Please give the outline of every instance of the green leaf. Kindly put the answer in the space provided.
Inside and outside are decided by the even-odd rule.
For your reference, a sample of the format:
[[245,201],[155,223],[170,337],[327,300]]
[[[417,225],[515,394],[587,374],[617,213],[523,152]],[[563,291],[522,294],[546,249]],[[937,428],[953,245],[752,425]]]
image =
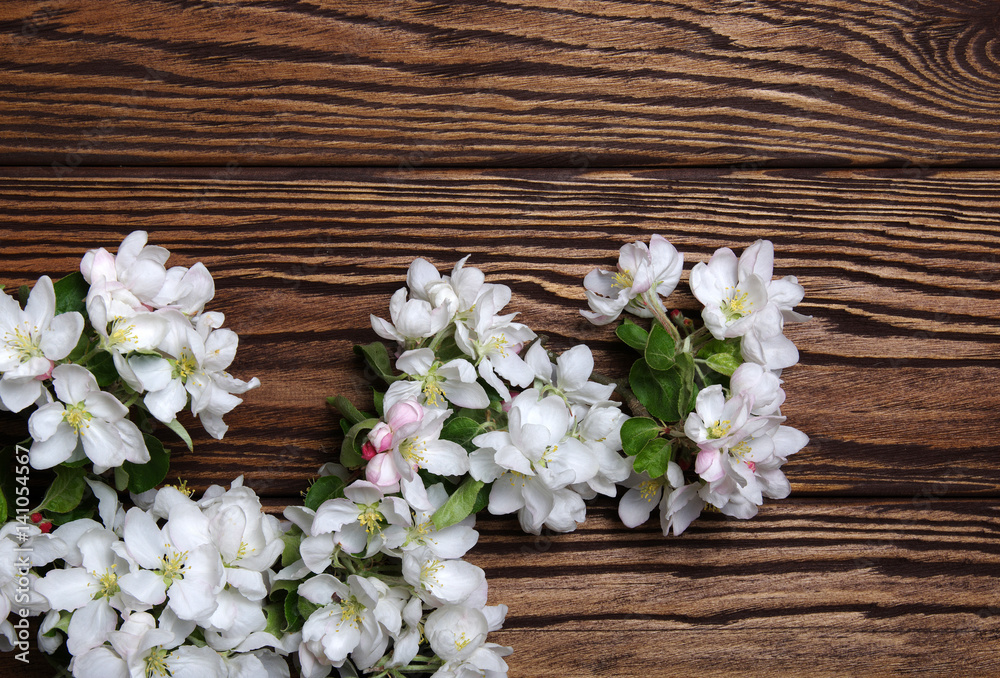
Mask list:
[[49,487],[37,511],[46,510],[56,513],[66,513],[76,508],[81,503],[86,486],[85,471],[81,468],[72,468],[60,466],[55,468],[56,478]]
[[326,399],[328,404],[337,410],[353,425],[365,420],[368,417],[362,413],[348,400],[344,397],[339,395],[334,397],[329,397]]
[[396,381],[399,378],[392,374],[391,361],[386,346],[380,342],[375,342],[365,345],[355,345],[354,348],[355,353],[364,358],[376,373],[382,378],[388,382]]
[[657,478],[663,476],[667,469],[667,464],[671,460],[672,450],[671,442],[662,438],[657,438],[647,442],[635,458],[633,464],[634,469],[638,472],[646,472],[650,478]]
[[739,339],[722,340],[714,339],[705,344],[698,352],[698,358],[707,359],[710,355],[720,353],[727,353],[736,357],[740,356],[740,348]]
[[0,523],[6,522],[8,511],[8,506],[4,492],[0,489]]
[[84,518],[93,518],[97,512],[97,508],[93,501],[85,502],[69,512],[53,514],[49,516],[49,520],[56,526]]
[[431,518],[436,528],[440,530],[459,522],[471,514],[475,506],[480,490],[485,484],[468,476],[449,498],[447,502],[436,511]]
[[332,476],[321,476],[311,485],[304,500],[304,505],[314,511],[318,509],[321,504],[330,499],[343,496],[344,481],[338,477]]
[[[295,594],[296,602],[295,602],[299,616],[304,619],[308,619],[310,615],[322,606],[313,603],[304,598]],[[293,598],[293,594],[289,594],[289,598]]]
[[360,449],[361,445],[358,442],[358,437],[363,433],[373,428],[380,420],[376,418],[370,418],[355,424],[348,430],[342,443],[340,463],[349,468],[357,468],[365,465],[366,463],[361,455]]
[[384,416],[384,409],[383,405],[384,397],[384,392],[377,390],[379,389],[372,388],[374,406],[377,413],[380,417]]
[[58,622],[43,635],[47,637],[56,637],[56,631],[60,631],[68,636],[68,628],[73,614],[72,612],[62,611]]
[[[300,611],[300,595],[294,590],[289,592],[284,602],[284,616],[286,620],[286,626],[282,631],[285,633],[296,633],[305,623]],[[281,638],[281,633],[276,636]]]
[[674,422],[679,420],[678,401],[681,380],[678,371],[674,369],[663,371],[652,369],[643,359],[639,359],[633,365],[630,371],[629,380],[630,387],[640,402],[651,415],[667,422]]
[[110,352],[100,351],[87,362],[86,367],[95,377],[100,387],[104,388],[112,384],[118,380],[119,376],[113,360],[113,356]]
[[471,446],[471,442],[482,430],[481,424],[471,419],[464,417],[454,417],[445,423],[440,434],[440,438],[454,442],[472,451]]
[[189,451],[193,451],[193,442],[185,427],[176,418],[165,425],[181,438],[185,443]]
[[30,295],[30,288],[26,285],[21,285],[18,290],[18,295],[20,304],[23,308],[25,306]]
[[64,277],[53,284],[56,298],[55,314],[70,312],[85,312],[85,301],[89,288],[88,284],[81,273],[77,271]]
[[616,328],[615,333],[625,344],[641,352],[645,350],[648,338],[648,332],[638,325],[627,319],[623,323]]
[[283,604],[276,602],[267,604],[264,608],[266,618],[266,626],[264,631],[280,638],[283,630],[286,626],[286,621],[285,608]]
[[676,347],[673,339],[661,325],[654,322],[648,336],[644,354],[645,360],[653,369],[666,370],[673,366]]
[[300,559],[299,548],[302,538],[302,534],[293,534],[290,532],[285,532],[282,536],[284,543],[284,547],[281,558],[281,567],[287,567]]
[[628,456],[636,456],[648,441],[658,437],[663,431],[663,426],[651,418],[639,417],[634,417],[629,419],[621,426],[620,433],[623,449]]
[[161,441],[152,435],[144,433],[143,438],[150,456],[150,461],[144,464],[138,464],[126,461],[121,465],[128,475],[128,490],[133,493],[140,494],[156,487],[165,479],[169,471],[170,452],[164,448]]
[[713,370],[730,377],[743,362],[731,354],[727,353],[717,353],[710,356],[706,359],[706,364]]
[[475,501],[474,505],[469,515],[477,514],[483,510],[488,506],[490,493],[492,488],[492,483],[486,484],[480,489]]

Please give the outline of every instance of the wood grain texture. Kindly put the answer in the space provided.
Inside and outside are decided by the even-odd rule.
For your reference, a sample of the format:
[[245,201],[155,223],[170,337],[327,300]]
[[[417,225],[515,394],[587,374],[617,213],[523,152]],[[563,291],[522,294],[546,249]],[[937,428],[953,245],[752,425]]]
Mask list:
[[[204,170],[81,170],[57,178],[47,169],[21,169],[0,175],[0,214],[4,215],[0,277],[14,285],[75,270],[84,251],[99,244],[114,248],[124,234],[140,227],[173,253],[173,264],[204,262],[216,277],[217,295],[210,308],[224,311],[242,341],[233,373],[264,382],[228,419],[233,431],[219,443],[198,428],[195,454],[178,451],[172,471],[200,485],[227,481],[241,468],[255,489],[268,496],[293,496],[312,473],[338,449],[334,418],[323,406],[323,397],[340,393],[364,404],[372,386],[349,346],[377,339],[368,326],[369,312],[386,316],[389,295],[403,283],[408,262],[421,255],[446,270],[465,253],[495,281],[511,284],[520,318],[562,350],[582,340],[594,348],[601,371],[623,375],[634,357],[616,342],[609,328],[594,328],[580,316],[583,275],[596,266],[613,267],[619,245],[658,231],[687,254],[687,268],[726,244],[739,250],[761,237],[772,238],[778,249],[777,275],[796,275],[807,290],[802,309],[813,321],[786,329],[801,348],[801,364],[783,374],[788,400],[783,413],[812,440],[787,466],[795,496],[1000,496],[998,381],[1000,332],[995,303],[1000,289],[998,172],[763,171],[731,172],[721,170],[643,171],[449,170],[399,173],[393,170],[245,170],[225,179]],[[680,290],[669,303],[691,311],[698,302]]]
[[552,166],[778,164],[787,166],[892,165],[992,165],[1000,158],[999,10],[995,0],[627,0],[604,2],[475,0],[445,4],[424,0],[79,0],[5,0],[0,6],[0,153],[5,163],[65,167],[124,164],[205,165]]
[[[510,517],[483,517],[477,525],[482,538],[468,559],[485,569],[490,585],[490,602],[509,605],[505,628],[490,639],[516,648],[508,660],[511,678],[630,678],[652,675],[713,677],[746,676],[994,676],[1000,673],[1000,595],[995,584],[1000,573],[1000,504],[995,500],[971,499],[889,500],[792,499],[767,505],[753,521],[730,520],[718,515],[701,518],[681,538],[664,538],[655,524],[626,532],[607,501],[590,508],[587,522],[573,534],[532,536],[522,534]],[[27,671],[8,655],[0,657],[0,673],[31,678],[51,677],[41,654],[33,648]]]

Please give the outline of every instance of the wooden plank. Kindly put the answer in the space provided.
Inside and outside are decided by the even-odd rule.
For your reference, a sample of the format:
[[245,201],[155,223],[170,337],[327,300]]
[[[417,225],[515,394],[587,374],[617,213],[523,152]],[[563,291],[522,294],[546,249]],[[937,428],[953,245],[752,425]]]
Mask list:
[[5,163],[65,166],[133,164],[438,166],[442,165],[549,166],[776,164],[797,166],[997,164],[1000,87],[995,77],[997,6],[990,0],[871,0],[860,4],[838,0],[648,0],[596,2],[471,0],[454,6],[418,0],[283,0],[268,2],[125,0],[6,0],[0,7],[0,155]]
[[[47,169],[22,169],[0,175],[1,278],[13,285],[28,283],[44,272],[60,275],[74,270],[85,250],[100,244],[113,248],[131,229],[148,229],[153,241],[171,250],[178,265],[204,261],[217,279],[217,297],[212,305],[242,337],[234,374],[264,382],[227,420],[233,427],[223,442],[211,440],[196,426],[196,452],[178,451],[172,471],[199,485],[229,481],[239,468],[267,496],[291,496],[339,446],[334,417],[324,408],[323,397],[341,393],[363,404],[371,386],[349,346],[377,339],[368,324],[369,313],[386,315],[389,295],[404,283],[406,266],[419,255],[446,269],[465,253],[493,279],[514,288],[512,309],[560,350],[582,341],[594,347],[601,371],[623,375],[633,357],[615,341],[609,328],[595,328],[581,317],[583,276],[595,266],[613,267],[620,244],[661,232],[687,254],[688,268],[724,244],[739,249],[764,236],[778,244],[778,274],[797,275],[808,293],[801,309],[815,317],[810,323],[786,328],[801,348],[802,364],[784,373],[789,423],[809,433],[813,442],[786,467],[796,495],[877,496],[1000,495],[998,453],[1000,392],[988,386],[1000,379],[1000,328],[994,303],[1000,290],[998,172],[937,172],[914,178],[905,172],[791,171],[602,171],[553,173],[540,170],[422,171],[399,176],[394,170],[244,170],[229,178],[213,178],[210,170],[80,170],[56,179]],[[698,303],[687,293],[675,293],[670,302],[690,311]]]
[[[1000,670],[1000,603],[996,583],[1000,568],[1000,508],[995,500],[892,500],[792,499],[767,505],[753,521],[737,521],[717,515],[704,517],[679,538],[665,539],[654,524],[629,532],[621,527],[609,502],[592,506],[586,523],[575,534],[533,536],[521,534],[511,516],[480,519],[481,540],[468,558],[487,571],[491,602],[509,606],[505,628],[490,639],[516,648],[508,659],[511,676],[535,678],[669,676],[843,676],[930,675],[995,676]],[[8,655],[0,656],[0,673],[13,675],[15,665],[24,678],[51,676],[34,644],[27,671]]]

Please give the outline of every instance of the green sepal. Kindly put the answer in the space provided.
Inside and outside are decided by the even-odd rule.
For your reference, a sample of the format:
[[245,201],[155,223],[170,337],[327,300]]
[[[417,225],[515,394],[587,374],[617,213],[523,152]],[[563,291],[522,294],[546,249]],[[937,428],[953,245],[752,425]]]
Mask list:
[[360,446],[357,441],[358,437],[364,432],[372,429],[380,420],[376,418],[370,418],[354,424],[346,433],[341,449],[340,463],[349,468],[357,468],[367,464],[361,455]]
[[650,418],[642,417],[633,417],[624,422],[619,430],[624,452],[630,456],[635,456],[640,452],[647,442],[660,436],[664,427],[658,422]]
[[321,476],[309,487],[304,500],[304,505],[309,508],[315,511],[327,500],[343,496],[344,482],[341,478],[333,475],[328,476]]
[[68,628],[73,615],[73,612],[64,611],[60,611],[59,621],[48,630],[43,635],[47,637],[55,637],[55,632],[60,631],[68,636]]
[[630,320],[626,318],[623,323],[616,328],[615,333],[617,337],[627,345],[640,352],[644,352],[647,344],[649,333],[641,327]]
[[629,377],[629,386],[639,401],[651,415],[664,421],[671,422],[679,420],[678,403],[681,380],[678,370],[674,368],[667,370],[653,370],[645,360],[640,358],[632,366]]
[[150,460],[143,464],[138,464],[127,461],[122,464],[122,468],[128,475],[127,487],[130,492],[140,494],[156,487],[165,479],[169,471],[170,454],[159,439],[147,433],[143,433],[143,438],[150,456]]
[[642,449],[636,456],[633,462],[633,468],[638,472],[646,472],[650,478],[659,478],[666,472],[668,463],[672,456],[672,443],[664,438],[656,438],[648,441]]
[[676,347],[674,340],[664,328],[657,323],[653,323],[647,339],[644,351],[645,360],[650,367],[657,370],[668,370],[673,366]]
[[85,471],[81,468],[74,468],[62,466],[55,467],[56,477],[49,487],[41,504],[37,507],[36,511],[46,510],[55,513],[68,513],[80,505],[87,485],[85,479]]
[[471,515],[476,505],[479,493],[484,483],[467,476],[462,483],[442,506],[432,515],[431,519],[437,529],[440,530],[457,523]]
[[85,313],[85,300],[90,287],[81,273],[77,271],[68,275],[53,283],[56,300],[55,311],[56,315],[69,312],[76,312]]

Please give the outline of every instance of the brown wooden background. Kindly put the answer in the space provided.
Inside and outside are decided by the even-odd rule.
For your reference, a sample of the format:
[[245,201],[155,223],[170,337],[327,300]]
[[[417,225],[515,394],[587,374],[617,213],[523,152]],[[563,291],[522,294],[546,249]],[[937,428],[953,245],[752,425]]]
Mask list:
[[[510,677],[1000,675],[1000,394],[1000,7],[995,0],[835,0],[511,1],[327,0],[4,0],[0,10],[0,280],[12,286],[72,271],[88,248],[115,245],[131,230],[143,228],[181,264],[206,263],[219,289],[212,305],[242,337],[234,374],[264,382],[231,416],[224,442],[197,430],[195,454],[178,451],[172,471],[200,487],[241,474],[276,509],[291,501],[340,444],[322,398],[340,392],[364,404],[369,385],[349,345],[375,339],[367,314],[383,314],[411,259],[421,255],[445,269],[462,256],[514,289],[512,309],[558,348],[588,342],[605,372],[624,372],[629,354],[579,316],[585,272],[613,265],[619,245],[659,232],[687,254],[688,268],[720,246],[743,247],[764,236],[778,246],[777,274],[799,276],[813,322],[789,328],[803,361],[785,374],[789,423],[809,433],[813,442],[786,465],[794,493],[748,522],[704,517],[680,538],[664,539],[655,524],[625,532],[610,501],[597,501],[586,524],[570,535],[522,536],[511,517],[483,518],[473,561],[487,569],[493,600],[511,608],[498,642],[513,645]],[[50,676],[39,652],[27,672],[10,657],[0,658],[0,675]],[[673,304],[692,309],[692,297],[678,293]]]

